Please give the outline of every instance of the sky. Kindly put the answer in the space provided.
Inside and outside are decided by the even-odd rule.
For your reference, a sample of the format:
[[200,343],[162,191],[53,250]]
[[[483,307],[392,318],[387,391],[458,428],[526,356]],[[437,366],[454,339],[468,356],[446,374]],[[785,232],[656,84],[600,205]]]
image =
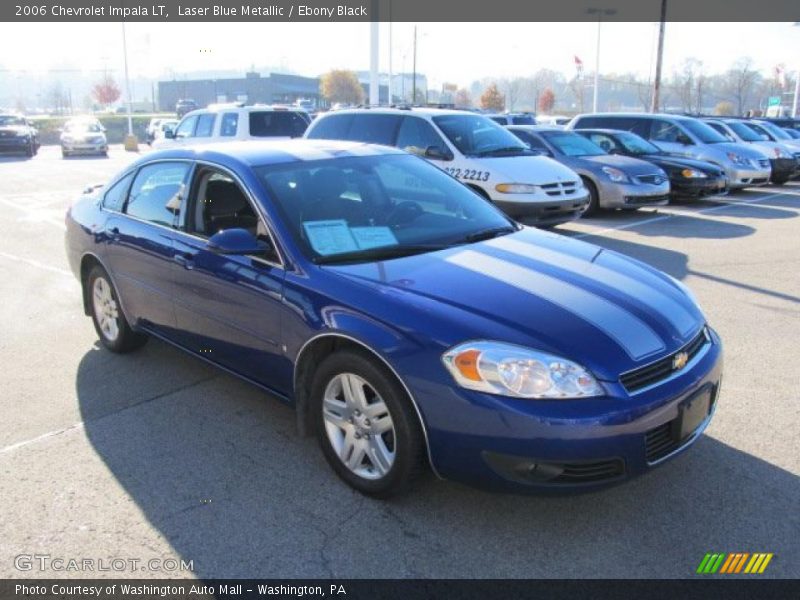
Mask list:
[[[369,67],[370,25],[361,23],[127,23],[130,76],[165,77],[201,69],[234,69],[242,72],[254,65],[275,65],[301,75],[315,76],[334,68],[365,70]],[[582,59],[588,72],[594,69],[597,23],[577,23],[395,23],[391,26],[392,72],[412,71],[413,31],[417,25],[417,71],[427,75],[432,88],[449,81],[463,87],[482,77],[509,77],[530,75],[542,67],[573,75],[575,55]],[[0,23],[0,70],[40,71],[52,68],[122,71],[121,23]],[[706,73],[724,72],[738,57],[751,56],[759,69],[769,72],[782,62],[789,71],[800,67],[800,28],[788,23],[667,23],[665,41],[665,75],[690,56],[703,61]],[[647,78],[654,66],[657,25],[653,23],[602,23],[600,72],[635,72]],[[389,70],[389,23],[380,24],[380,70]]]

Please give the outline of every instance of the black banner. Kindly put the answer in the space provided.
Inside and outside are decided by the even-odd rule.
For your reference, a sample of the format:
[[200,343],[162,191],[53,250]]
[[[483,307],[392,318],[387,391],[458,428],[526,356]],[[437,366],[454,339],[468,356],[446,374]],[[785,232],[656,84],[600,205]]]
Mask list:
[[[137,0],[5,0],[0,5],[0,21],[59,22],[147,21],[152,22],[192,22],[213,21],[236,22],[323,22],[356,21],[436,22],[563,22],[596,20],[630,22],[659,20],[662,0],[562,0],[553,1],[503,0],[480,1],[474,0],[169,0],[154,0],[150,3]],[[713,21],[743,22],[800,21],[800,1],[792,0],[665,0],[667,4],[667,20],[690,22]]]
[[762,600],[781,600],[800,597],[800,581],[755,579],[751,576],[678,580],[255,580],[81,580],[0,580],[0,600],[211,600],[259,600],[289,598],[334,598],[351,600],[494,599],[578,600],[585,597],[594,600],[615,600],[631,598],[653,600],[717,600],[757,599]]

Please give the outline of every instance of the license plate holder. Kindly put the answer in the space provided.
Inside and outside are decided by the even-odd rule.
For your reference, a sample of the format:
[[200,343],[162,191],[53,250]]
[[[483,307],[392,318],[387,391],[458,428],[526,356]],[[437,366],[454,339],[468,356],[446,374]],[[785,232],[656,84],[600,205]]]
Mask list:
[[712,388],[706,388],[693,396],[680,405],[679,410],[679,415],[675,422],[675,426],[673,429],[673,435],[677,442],[683,442],[695,432],[709,414],[712,394]]

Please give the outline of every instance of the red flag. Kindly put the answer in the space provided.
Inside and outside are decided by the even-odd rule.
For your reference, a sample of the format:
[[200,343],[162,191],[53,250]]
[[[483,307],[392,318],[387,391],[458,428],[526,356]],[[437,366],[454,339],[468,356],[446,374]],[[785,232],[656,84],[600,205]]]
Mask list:
[[576,55],[574,57],[574,62],[576,66],[581,67],[583,64],[582,60]]

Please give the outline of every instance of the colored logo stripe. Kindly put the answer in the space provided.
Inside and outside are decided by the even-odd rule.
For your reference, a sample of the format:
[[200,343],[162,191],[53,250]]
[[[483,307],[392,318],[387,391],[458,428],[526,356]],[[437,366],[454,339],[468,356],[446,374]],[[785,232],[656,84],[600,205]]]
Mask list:
[[774,555],[773,553],[706,553],[696,571],[699,574],[713,574],[718,572],[721,574],[735,574],[743,572],[749,574],[759,574],[763,573]]

